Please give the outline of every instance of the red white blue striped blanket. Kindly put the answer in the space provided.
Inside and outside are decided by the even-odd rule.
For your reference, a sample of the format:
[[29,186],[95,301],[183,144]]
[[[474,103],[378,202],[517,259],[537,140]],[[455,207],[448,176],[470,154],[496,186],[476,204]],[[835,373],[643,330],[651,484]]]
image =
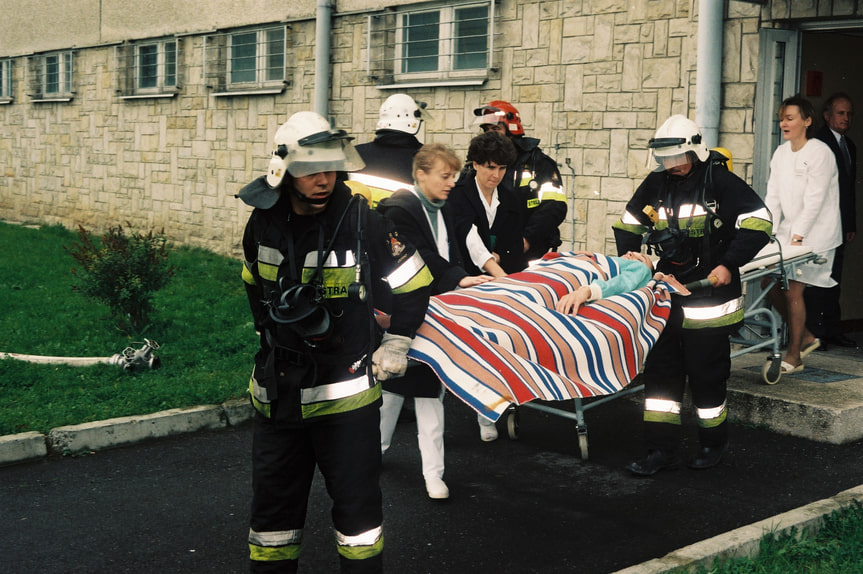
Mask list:
[[449,292],[432,298],[423,324],[418,331],[409,354],[410,358],[430,366],[450,391],[481,414],[496,421],[510,404],[522,404],[537,399],[553,401],[613,394],[626,386],[639,372],[649,351],[659,336],[669,316],[673,287],[663,282],[652,282],[648,287],[596,301],[582,307],[576,316],[554,312],[556,300],[580,285],[615,276],[619,272],[615,260],[605,255],[550,254],[524,271],[474,287]]

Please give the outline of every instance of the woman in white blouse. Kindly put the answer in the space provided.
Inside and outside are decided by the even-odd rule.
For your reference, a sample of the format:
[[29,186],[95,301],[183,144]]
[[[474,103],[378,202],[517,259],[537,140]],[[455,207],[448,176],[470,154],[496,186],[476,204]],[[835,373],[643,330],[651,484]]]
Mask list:
[[839,202],[838,170],[834,155],[828,146],[817,139],[809,139],[814,132],[813,120],[814,108],[809,101],[799,96],[794,96],[783,101],[778,112],[784,143],[777,148],[770,163],[770,172],[765,203],[772,214],[774,231],[780,244],[807,247],[826,261],[820,264],[812,262],[801,267],[797,275],[789,280],[789,290],[782,292],[777,284],[770,292],[770,300],[787,322],[789,333],[788,345],[782,364],[782,373],[794,373],[803,369],[803,359],[821,343],[805,326],[806,314],[803,293],[805,286],[831,287],[837,283],[830,277],[835,250],[842,242]]

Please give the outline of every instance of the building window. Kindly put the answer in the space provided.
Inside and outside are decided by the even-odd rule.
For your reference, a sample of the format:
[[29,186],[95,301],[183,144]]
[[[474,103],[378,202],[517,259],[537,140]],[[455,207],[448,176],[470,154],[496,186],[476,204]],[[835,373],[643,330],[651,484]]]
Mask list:
[[30,95],[33,100],[56,101],[70,101],[74,92],[73,82],[74,72],[74,53],[70,51],[31,56],[28,60],[28,80],[30,91]]
[[115,48],[116,91],[124,98],[170,97],[176,94],[179,88],[180,59],[182,43],[174,38],[124,43]]
[[13,60],[9,59],[0,59],[0,103],[8,103],[12,102],[13,98],[12,71],[12,64]]
[[271,27],[229,32],[208,36],[205,45],[205,72],[208,86],[216,90],[217,94],[224,93],[270,93],[283,91],[287,81],[287,69],[288,27],[282,25]]
[[176,88],[177,60],[177,51],[176,40],[137,45],[136,50],[136,61],[137,89],[141,90],[154,89],[172,89]]
[[403,83],[423,82],[440,83],[482,83],[475,80],[484,80],[492,66],[494,39],[494,3],[481,2],[381,13],[370,16],[369,27],[369,75],[384,82]]

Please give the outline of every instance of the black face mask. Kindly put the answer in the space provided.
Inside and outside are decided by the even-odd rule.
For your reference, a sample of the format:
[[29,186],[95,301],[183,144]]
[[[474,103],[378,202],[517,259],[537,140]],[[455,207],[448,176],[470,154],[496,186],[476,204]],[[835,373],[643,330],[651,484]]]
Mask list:
[[697,263],[697,259],[693,255],[691,246],[688,240],[688,234],[674,227],[670,227],[662,230],[652,230],[644,235],[643,242],[647,247],[649,251],[679,268],[678,273],[685,273],[692,269]]
[[304,283],[291,286],[283,290],[278,300],[270,309],[270,316],[276,322],[287,326],[306,342],[312,345],[327,338],[332,332],[332,323],[329,311],[324,303],[320,288],[314,285]]

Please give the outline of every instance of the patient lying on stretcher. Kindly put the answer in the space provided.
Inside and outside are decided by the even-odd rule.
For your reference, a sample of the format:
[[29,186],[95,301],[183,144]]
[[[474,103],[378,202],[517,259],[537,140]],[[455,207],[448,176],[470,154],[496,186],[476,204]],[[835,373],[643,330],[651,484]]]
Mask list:
[[[589,302],[631,291],[647,286],[651,279],[659,281],[674,282],[678,293],[682,295],[688,295],[686,288],[675,281],[673,277],[660,273],[654,274],[653,262],[648,255],[638,252],[630,251],[620,257],[614,258],[619,263],[620,273],[608,279],[596,279],[588,285],[583,285],[560,298],[555,307],[556,312],[571,314],[576,314],[581,306]],[[580,251],[576,254],[591,256],[590,252]]]

